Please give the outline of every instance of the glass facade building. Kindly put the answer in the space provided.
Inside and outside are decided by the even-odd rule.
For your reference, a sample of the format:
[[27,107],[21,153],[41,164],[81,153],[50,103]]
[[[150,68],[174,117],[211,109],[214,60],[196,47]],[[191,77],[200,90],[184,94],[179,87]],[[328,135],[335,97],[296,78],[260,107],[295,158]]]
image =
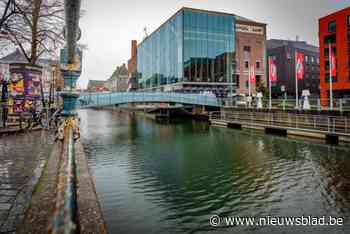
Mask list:
[[138,59],[137,68],[139,75],[139,89],[161,90],[172,85],[182,83],[182,91],[197,92],[214,90],[219,96],[227,94],[229,87],[233,86],[235,81],[233,78],[235,50],[235,15],[184,8],[183,8],[141,43],[138,47]]

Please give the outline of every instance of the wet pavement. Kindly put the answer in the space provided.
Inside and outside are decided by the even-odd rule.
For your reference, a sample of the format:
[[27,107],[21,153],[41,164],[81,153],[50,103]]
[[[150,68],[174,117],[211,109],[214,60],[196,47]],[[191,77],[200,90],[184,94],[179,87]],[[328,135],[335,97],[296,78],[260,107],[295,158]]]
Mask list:
[[26,211],[30,203],[32,194],[43,170],[46,161],[49,156],[52,147],[53,139],[48,133],[39,131],[40,132],[34,132],[0,137],[0,233],[15,233],[17,228],[22,222]]

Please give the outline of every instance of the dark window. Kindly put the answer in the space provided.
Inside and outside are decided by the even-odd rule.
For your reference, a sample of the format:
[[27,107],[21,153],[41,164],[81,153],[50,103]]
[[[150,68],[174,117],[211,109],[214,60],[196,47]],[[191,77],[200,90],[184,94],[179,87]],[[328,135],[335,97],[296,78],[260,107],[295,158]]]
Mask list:
[[244,46],[243,50],[248,52],[252,51],[251,50],[250,46]]
[[249,62],[247,61],[245,61],[245,68],[248,69],[249,67]]
[[247,80],[246,83],[246,88],[249,88],[249,84]]
[[350,15],[348,16],[347,17],[347,23],[349,27],[350,25]]
[[256,68],[259,69],[260,69],[260,62],[258,60],[256,63]]
[[256,75],[256,82],[257,84],[261,82],[262,82],[261,77],[260,75]]
[[[329,77],[330,79],[329,74],[330,73],[326,73],[325,78],[326,83],[329,83]],[[332,76],[332,83],[336,83],[337,81],[337,76]]]
[[331,43],[331,44],[335,44],[336,42],[336,34],[332,34],[332,35],[327,36],[324,38],[324,42],[326,46],[327,45]]
[[240,85],[240,81],[239,83],[240,77],[239,75],[236,75],[236,83],[239,88]]
[[336,32],[336,21],[332,21],[328,23],[328,31],[329,33],[333,33]]

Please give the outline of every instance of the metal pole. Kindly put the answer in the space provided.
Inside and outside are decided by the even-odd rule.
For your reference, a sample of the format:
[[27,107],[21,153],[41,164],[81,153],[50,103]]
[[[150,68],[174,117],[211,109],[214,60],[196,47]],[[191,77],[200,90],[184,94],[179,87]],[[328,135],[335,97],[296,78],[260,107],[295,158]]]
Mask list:
[[251,108],[251,76],[250,78],[251,74],[251,65],[249,60],[249,67],[248,82],[248,90],[249,88],[248,93],[249,99],[248,103],[248,107]]
[[295,86],[296,90],[295,89],[296,93],[296,109],[299,109],[299,102],[298,98],[299,100],[298,93],[298,86],[297,71],[297,52],[295,52],[295,76],[296,88]]
[[[270,111],[272,107],[272,93],[271,80],[270,73],[269,74],[269,107]],[[272,71],[270,69],[269,68],[270,72]],[[270,64],[269,65],[270,67]]]
[[329,43],[329,75],[330,79],[329,77],[330,89],[330,110],[333,110],[333,91],[332,82],[333,84],[332,79],[332,58],[331,43]]

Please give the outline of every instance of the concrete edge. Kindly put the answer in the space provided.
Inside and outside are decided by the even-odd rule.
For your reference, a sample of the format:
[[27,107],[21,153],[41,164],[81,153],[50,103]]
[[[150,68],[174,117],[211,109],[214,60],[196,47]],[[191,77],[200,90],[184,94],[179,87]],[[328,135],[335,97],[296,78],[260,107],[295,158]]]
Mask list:
[[[286,128],[287,133],[287,137],[292,137],[292,138],[296,137],[300,137],[306,139],[310,139],[310,140],[314,139],[321,140],[326,140],[327,138],[327,134],[319,133],[315,133],[311,132],[294,130],[288,129]],[[219,127],[228,128],[229,122],[213,120],[208,122],[214,127]],[[242,124],[242,129],[248,129],[261,131],[265,131],[267,127],[263,127],[257,126],[252,125]],[[350,138],[342,136],[339,136],[339,142],[346,143],[350,143]]]
[[99,202],[95,187],[95,184],[89,170],[85,153],[82,145],[79,139],[75,144],[75,151],[77,178],[77,209],[78,226],[80,233],[93,234],[104,234],[108,233],[106,224],[103,215],[100,203]]
[[59,141],[58,143],[54,143],[54,146],[45,166],[41,176],[34,190],[29,207],[26,212],[24,220],[21,226],[16,232],[22,234],[44,234],[48,233],[52,223],[52,219],[54,212],[56,203],[57,183],[57,179],[61,156],[62,145]]

